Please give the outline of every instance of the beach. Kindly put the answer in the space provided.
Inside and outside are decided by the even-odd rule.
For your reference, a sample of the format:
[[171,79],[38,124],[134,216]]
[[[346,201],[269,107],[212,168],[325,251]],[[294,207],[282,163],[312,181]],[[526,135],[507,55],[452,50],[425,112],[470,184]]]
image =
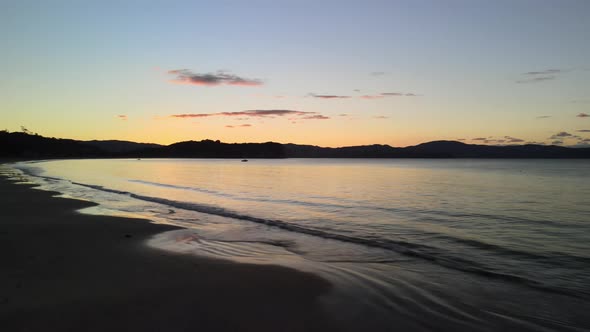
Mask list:
[[332,160],[314,159],[252,160],[248,163],[219,159],[81,159],[19,162],[0,167],[0,251],[3,270],[0,276],[0,325],[11,331],[196,331],[578,331],[588,329],[588,218],[590,211],[584,200],[590,195],[586,160],[546,160],[542,163],[520,160]]
[[245,264],[173,253],[146,246],[144,242],[156,234],[175,229],[175,226],[152,223],[146,220],[82,214],[75,210],[95,205],[91,202],[54,197],[59,193],[37,190],[31,184],[17,184],[5,177],[0,177],[0,257],[3,266],[0,276],[0,322],[3,330],[10,331],[318,331],[334,330],[335,326],[317,301],[330,292],[331,284],[315,275],[280,266]]

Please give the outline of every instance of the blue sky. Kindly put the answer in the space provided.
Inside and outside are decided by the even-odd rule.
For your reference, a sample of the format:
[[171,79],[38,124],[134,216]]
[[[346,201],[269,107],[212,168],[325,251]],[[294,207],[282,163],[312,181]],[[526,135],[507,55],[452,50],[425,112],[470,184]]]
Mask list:
[[[83,1],[17,1],[0,3],[0,39],[4,47],[0,63],[0,118],[6,129],[17,130],[22,125],[43,135],[84,139],[123,139],[169,143],[182,140],[211,138],[229,142],[272,141],[336,146],[379,143],[402,146],[438,139],[463,139],[470,143],[500,144],[534,142],[570,145],[588,143],[590,104],[590,1],[466,1]],[[218,78],[232,77],[259,82],[255,85],[241,85],[222,80],[210,85],[199,83],[206,73]],[[178,84],[178,76],[169,71],[185,69],[191,84]],[[286,110],[293,113],[248,113],[241,117],[238,112]],[[193,113],[193,117],[174,117]]]

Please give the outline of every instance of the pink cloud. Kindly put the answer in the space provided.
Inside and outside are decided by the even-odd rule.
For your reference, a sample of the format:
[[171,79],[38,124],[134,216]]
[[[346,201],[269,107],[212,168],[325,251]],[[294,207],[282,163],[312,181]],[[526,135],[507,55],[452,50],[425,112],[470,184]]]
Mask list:
[[235,116],[258,117],[278,116],[293,115],[299,116],[301,115],[312,114],[316,114],[316,112],[307,112],[291,110],[248,110],[246,111],[230,112],[208,113],[200,113],[180,114],[176,114],[169,116],[176,118],[197,118],[217,116]]

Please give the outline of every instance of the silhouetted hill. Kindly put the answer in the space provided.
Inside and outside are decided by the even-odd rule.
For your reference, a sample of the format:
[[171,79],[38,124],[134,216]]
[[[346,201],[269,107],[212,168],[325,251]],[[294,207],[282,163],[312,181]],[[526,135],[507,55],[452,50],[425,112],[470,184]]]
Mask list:
[[108,158],[112,157],[143,158],[337,158],[590,158],[590,148],[571,148],[555,146],[531,145],[493,146],[467,144],[454,141],[435,141],[398,149],[387,145],[374,145],[328,148],[309,145],[285,144],[271,142],[261,143],[226,143],[210,140],[180,142],[165,146],[154,144],[123,141],[79,141],[68,139],[48,138],[27,133],[0,131],[0,157],[7,158]]
[[522,145],[495,146],[467,144],[454,141],[435,141],[401,149],[407,153],[407,157],[428,157],[451,158],[590,158],[590,149],[586,148],[570,148],[557,146],[533,145],[532,144]]
[[282,144],[272,142],[262,143],[223,143],[219,141],[204,140],[202,141],[188,141],[176,143],[170,145],[157,148],[145,149],[133,153],[134,156],[141,157],[180,158],[286,158],[284,148]]
[[102,157],[106,156],[105,152],[101,149],[96,147],[84,144],[81,142],[69,139],[48,138],[41,136],[18,132],[11,133],[6,131],[0,131],[0,157],[11,158],[79,158]]
[[82,143],[96,147],[106,152],[113,153],[122,153],[141,150],[155,148],[160,148],[164,146],[162,145],[151,143],[138,143],[129,141],[111,140],[93,140],[91,141],[82,141]]
[[284,144],[286,157],[293,158],[381,158],[394,157],[400,150],[400,148],[394,148],[388,145],[376,145],[358,146],[334,148],[326,148],[308,145]]
[[334,148],[325,148],[314,146],[289,144],[285,145],[287,157],[306,158],[590,158],[590,148],[569,148],[556,146],[534,145],[495,146],[467,144],[455,141],[434,141],[413,146],[401,148],[396,148],[386,145],[376,145]]

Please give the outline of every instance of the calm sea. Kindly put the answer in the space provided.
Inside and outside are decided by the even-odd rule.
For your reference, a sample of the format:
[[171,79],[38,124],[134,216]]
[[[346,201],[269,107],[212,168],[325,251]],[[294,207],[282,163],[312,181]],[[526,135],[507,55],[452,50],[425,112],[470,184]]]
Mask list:
[[362,326],[367,330],[482,331],[511,330],[548,331],[588,331],[590,323],[590,160],[445,160],[297,159],[275,160],[154,160],[72,160],[23,163],[15,165],[44,189],[60,191],[64,196],[90,200],[101,204],[84,212],[141,217],[182,226],[187,229],[155,236],[148,244],[166,249],[253,263],[281,264],[320,274],[334,283],[334,291],[323,299],[327,308],[350,328]]

